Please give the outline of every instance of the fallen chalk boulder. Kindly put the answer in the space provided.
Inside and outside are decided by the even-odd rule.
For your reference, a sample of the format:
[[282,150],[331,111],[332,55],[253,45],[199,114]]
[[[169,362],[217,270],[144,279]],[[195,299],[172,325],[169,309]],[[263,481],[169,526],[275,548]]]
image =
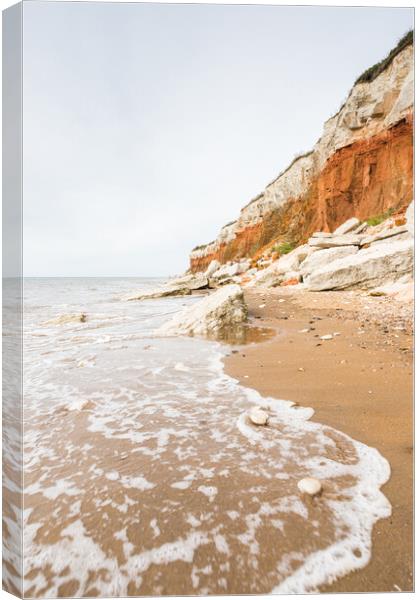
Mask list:
[[243,292],[240,286],[236,284],[224,286],[206,297],[177,314],[171,320],[160,327],[157,333],[161,335],[167,335],[171,336],[182,335],[203,335],[216,334],[225,330],[245,323],[247,319],[247,307],[244,300]]

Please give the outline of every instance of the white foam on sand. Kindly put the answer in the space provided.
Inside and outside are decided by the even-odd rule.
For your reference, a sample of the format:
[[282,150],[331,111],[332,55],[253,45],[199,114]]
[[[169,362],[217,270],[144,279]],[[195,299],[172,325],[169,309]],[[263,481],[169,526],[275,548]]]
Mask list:
[[[373,525],[380,519],[389,517],[392,512],[391,505],[380,489],[388,480],[391,473],[389,464],[376,449],[359,442],[340,432],[340,436],[350,444],[359,459],[351,464],[345,464],[323,457],[321,461],[315,456],[305,456],[306,467],[309,475],[320,479],[324,482],[330,479],[345,476],[352,477],[355,483],[346,490],[347,497],[338,499],[326,495],[322,500],[333,512],[340,530],[345,531],[341,539],[329,547],[315,552],[307,556],[293,554],[292,560],[300,559],[304,564],[273,589],[271,593],[305,593],[316,592],[321,585],[330,584],[340,577],[354,570],[360,569],[367,565],[371,557]],[[263,398],[254,390],[245,390],[248,397],[253,403],[271,411],[270,424],[274,425],[284,422],[299,427],[302,432],[317,432],[325,446],[333,444],[332,440],[324,434],[332,429],[308,420],[315,414],[312,408],[293,408],[293,403],[270,398]],[[265,427],[252,426],[245,411],[237,418],[237,427],[253,446],[272,447],[271,440],[266,440]],[[308,511],[300,496],[282,498],[277,508],[286,512],[293,512],[308,519]],[[283,447],[282,457],[293,451],[285,442],[284,438],[276,439],[276,444]],[[248,543],[255,539],[254,524],[251,519],[250,535],[243,535],[241,541]]]
[[[191,339],[153,339],[153,353],[148,339],[139,340],[136,320],[118,320],[122,329],[91,338],[82,331],[88,324],[73,327],[78,336],[66,331],[64,339],[32,337],[32,359],[26,370],[27,426],[25,430],[25,469],[32,482],[26,491],[28,498],[41,493],[51,505],[50,521],[36,521],[36,511],[28,515],[29,523],[25,530],[25,573],[37,568],[42,571],[26,585],[35,596],[45,588],[44,568],[55,574],[47,596],[57,596],[60,585],[77,578],[80,587],[71,595],[84,595],[88,589],[89,572],[105,570],[107,574],[92,583],[102,596],[126,596],[130,581],[140,587],[151,565],[159,566],[164,579],[164,566],[179,560],[191,565],[191,589],[203,595],[224,592],[231,571],[241,565],[247,575],[258,574],[257,583],[268,581],[262,592],[289,593],[309,593],[345,574],[366,565],[370,560],[372,528],[377,520],[391,515],[391,506],[380,489],[390,476],[389,465],[379,452],[311,419],[315,411],[290,402],[262,396],[224,373],[222,347],[217,343]],[[82,519],[78,521],[76,512],[84,507],[84,500],[92,501],[105,533],[123,545],[123,558],[112,555],[88,534]],[[296,482],[305,477],[315,477],[323,483],[323,494],[309,506],[299,493]],[[50,544],[38,543],[37,534],[41,527],[48,531],[63,515],[72,522],[61,530],[58,542]],[[148,510],[153,516],[147,526],[151,541],[139,551],[138,537],[130,538]],[[289,523],[307,528],[311,543],[295,549]],[[253,405],[264,409],[269,415],[268,426],[253,426],[247,415]],[[264,572],[264,540],[270,538],[270,556],[277,551],[278,558],[274,571]],[[208,544],[209,565],[194,564],[196,550]],[[329,525],[328,545],[316,543],[322,535],[321,516]],[[183,530],[162,544],[163,535],[182,522]],[[108,521],[107,506],[117,511],[115,527]],[[40,352],[48,352],[50,363],[36,362]],[[110,454],[106,461],[102,454],[104,446]],[[251,589],[238,590],[234,593],[251,593]],[[89,369],[77,367],[82,361]],[[209,566],[219,575],[208,573]],[[95,356],[89,349],[95,343]],[[100,439],[102,450],[95,445]]]

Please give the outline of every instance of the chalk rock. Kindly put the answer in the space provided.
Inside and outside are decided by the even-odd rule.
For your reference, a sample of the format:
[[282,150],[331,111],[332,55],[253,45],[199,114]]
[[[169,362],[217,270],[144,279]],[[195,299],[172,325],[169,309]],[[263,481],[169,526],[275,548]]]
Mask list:
[[408,207],[405,215],[406,219],[406,225],[408,232],[412,235],[410,236],[414,236],[414,223],[415,225],[414,218],[414,201],[412,201]]
[[354,231],[360,224],[360,220],[355,217],[350,218],[352,219],[347,219],[347,220],[334,230],[333,234],[336,235],[343,235],[347,233],[350,233],[350,231]]
[[357,234],[364,233],[368,226],[367,222],[363,222],[355,229],[354,229],[352,233]]
[[220,265],[219,261],[215,260],[212,260],[209,265],[207,269],[204,274],[207,278],[212,277],[215,272],[219,269],[221,265]]
[[[232,284],[240,284],[242,280],[240,276],[236,276],[232,277],[226,277],[222,279],[216,281],[216,287],[224,286]],[[212,280],[213,282],[216,280]]]
[[362,250],[356,254],[339,259],[309,275],[305,282],[307,288],[311,291],[334,290],[353,288],[369,289],[389,280],[394,281],[399,279],[402,275],[412,273],[413,267],[413,240],[385,243]]
[[252,283],[255,285],[261,285],[269,287],[279,285],[284,281],[293,278],[299,279],[299,273],[298,273],[300,265],[307,257],[318,250],[310,247],[306,244],[298,247],[289,253],[282,256],[265,269],[257,273]]
[[376,296],[385,296],[392,297],[399,301],[410,301],[414,299],[414,284],[413,279],[409,276],[405,276],[396,281],[387,282],[371,291],[369,295]]
[[342,224],[337,228],[335,230],[333,233],[335,235],[341,235],[346,234],[355,230],[360,224],[360,220],[355,217],[349,219]]
[[329,237],[321,238],[317,238],[311,237],[308,242],[309,246],[320,248],[330,248],[334,247],[352,245],[359,246],[361,238],[355,234],[350,233],[343,235],[336,235]]
[[208,280],[207,276],[201,273],[198,273],[194,275],[188,275],[172,280],[170,280],[168,285],[172,287],[186,288],[192,291],[197,290],[204,289],[208,288]]
[[327,334],[319,337],[320,340],[329,340],[333,339],[334,336],[330,334]]
[[244,299],[243,291],[240,286],[236,284],[232,284],[223,287],[182,311],[174,316],[172,320],[161,326],[157,332],[158,334],[171,336],[180,335],[199,335],[216,334],[225,329],[244,323],[247,318],[247,308]]
[[191,290],[185,286],[172,286],[168,285],[160,288],[157,288],[134,295],[126,298],[127,301],[141,300],[154,299],[172,296],[183,296],[191,294]]
[[399,95],[390,112],[385,119],[385,123],[386,127],[401,120],[402,116],[408,113],[413,106],[414,92],[414,70],[410,70],[408,74],[403,81],[403,83]]
[[322,491],[322,486],[321,482],[317,479],[308,477],[310,478],[304,478],[300,480],[297,484],[297,486],[300,492],[307,495],[314,496],[318,494]]
[[394,227],[383,230],[376,233],[364,236],[361,239],[360,245],[362,246],[368,244],[378,241],[385,240],[396,236],[400,236],[408,232],[408,229],[406,225],[401,225],[403,226]]
[[201,273],[194,274],[196,275],[191,274],[169,280],[166,284],[161,287],[152,289],[126,298],[127,301],[140,300],[155,299],[174,296],[179,296],[190,295],[192,291],[207,289],[209,286],[209,281],[207,277]]
[[307,257],[300,266],[300,271],[303,277],[303,278],[313,272],[330,264],[335,260],[357,253],[358,249],[356,246],[342,246],[334,248],[321,249]]
[[314,232],[312,235],[313,238],[331,238],[333,234],[329,232],[325,232],[321,231],[322,232]]
[[268,421],[269,415],[263,410],[257,407],[253,407],[249,412],[248,415],[251,422],[256,425],[266,425]]
[[[392,242],[402,241],[407,240],[412,240],[412,238],[411,234],[407,231],[400,233],[393,236],[392,237]],[[383,244],[388,242],[389,238],[383,238],[376,240],[370,244],[370,246],[374,246]]]
[[401,285],[399,290],[394,296],[395,300],[401,302],[405,302],[405,303],[414,301],[414,295],[415,291],[414,286],[414,281]]
[[244,260],[237,263],[223,265],[217,270],[212,275],[213,279],[218,279],[229,278],[240,275],[248,270],[250,266],[250,260]]

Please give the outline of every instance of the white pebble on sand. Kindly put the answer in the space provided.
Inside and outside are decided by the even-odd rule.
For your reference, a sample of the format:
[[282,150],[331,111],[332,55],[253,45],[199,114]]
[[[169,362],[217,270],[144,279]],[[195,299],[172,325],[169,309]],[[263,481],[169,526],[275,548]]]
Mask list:
[[252,423],[256,425],[266,425],[268,421],[269,415],[264,411],[258,408],[253,408],[249,411],[248,415]]
[[313,478],[305,478],[300,480],[297,484],[297,486],[300,492],[312,496],[314,496],[320,493],[322,489],[322,483],[317,479]]
[[328,335],[320,336],[320,338],[318,339],[323,340],[329,340],[333,339],[334,336],[330,334],[326,334]]

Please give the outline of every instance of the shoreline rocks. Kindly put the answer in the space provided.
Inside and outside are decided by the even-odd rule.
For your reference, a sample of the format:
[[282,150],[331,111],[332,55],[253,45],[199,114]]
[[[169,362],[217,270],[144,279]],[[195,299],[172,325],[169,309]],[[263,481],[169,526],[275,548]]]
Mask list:
[[128,297],[125,299],[128,301],[155,299],[173,296],[183,296],[191,294],[191,289],[184,287],[168,287],[170,286],[158,289],[154,289],[140,294]]
[[332,262],[340,258],[343,258],[350,255],[356,254],[358,250],[356,246],[350,246],[344,246],[322,249],[310,255],[304,260],[300,266],[300,270],[305,282],[305,277],[310,275],[311,273],[328,265]]
[[246,322],[248,313],[242,289],[239,285],[233,284],[224,286],[196,303],[177,314],[171,320],[160,327],[156,332],[160,335],[176,336],[211,335],[216,335],[224,331],[223,330],[242,325]]
[[356,246],[360,246],[361,242],[361,238],[360,235],[349,233],[350,234],[338,235],[333,235],[330,237],[311,237],[308,242],[309,246],[324,249],[332,248],[336,247],[353,245]]
[[201,274],[195,275],[187,275],[169,280],[166,284],[161,287],[135,295],[126,298],[127,301],[157,299],[167,297],[171,297],[191,295],[193,291],[205,290],[209,288],[209,280],[205,275]]
[[413,270],[414,250],[412,239],[385,243],[362,250],[356,254],[336,260],[309,275],[305,281],[306,286],[309,291],[336,290],[354,288],[367,289],[378,286],[385,281],[394,281],[407,274],[411,274]]

